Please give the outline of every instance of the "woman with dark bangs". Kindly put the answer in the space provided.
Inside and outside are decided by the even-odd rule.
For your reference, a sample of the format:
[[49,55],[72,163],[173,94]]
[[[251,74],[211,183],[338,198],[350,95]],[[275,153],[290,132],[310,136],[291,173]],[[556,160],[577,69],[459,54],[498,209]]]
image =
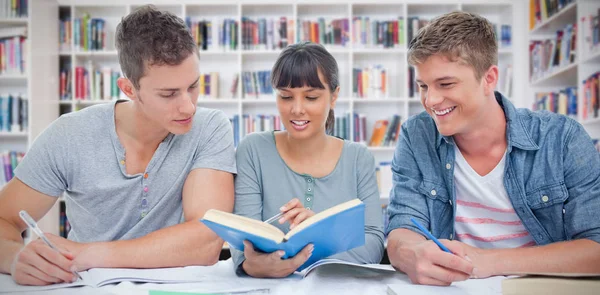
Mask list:
[[[246,136],[239,145],[236,156],[238,173],[235,180],[235,200],[234,213],[258,220],[265,220],[281,212],[286,212],[275,225],[286,232],[314,214],[341,203],[357,198],[365,203],[365,245],[330,257],[357,263],[380,263],[384,248],[380,200],[376,179],[374,159],[365,146],[329,135],[333,129],[334,119],[333,110],[340,90],[337,61],[322,45],[310,43],[290,45],[279,56],[272,70],[272,84],[276,92],[277,108],[286,131],[273,131],[254,133]],[[309,244],[294,257],[282,259],[283,251],[268,253],[257,252],[246,240],[244,252],[233,249],[231,251],[237,273],[258,277],[284,277],[290,275],[310,258],[314,246]]]

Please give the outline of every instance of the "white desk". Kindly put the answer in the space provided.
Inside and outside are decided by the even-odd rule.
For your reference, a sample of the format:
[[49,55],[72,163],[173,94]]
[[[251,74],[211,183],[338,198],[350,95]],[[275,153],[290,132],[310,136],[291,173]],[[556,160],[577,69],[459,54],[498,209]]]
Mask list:
[[[90,287],[80,287],[66,288],[53,290],[10,294],[36,294],[41,295],[66,294],[84,294],[97,295],[101,294],[124,295],[148,294],[148,290],[158,290],[200,292],[210,293],[245,289],[257,289],[266,288],[270,289],[269,294],[382,294],[386,294],[388,284],[410,284],[407,276],[401,273],[386,273],[364,270],[354,271],[325,266],[316,270],[303,280],[294,276],[284,279],[258,279],[246,277],[242,278],[236,276],[233,270],[233,265],[231,260],[222,261],[211,267],[211,277],[204,282],[198,283],[174,284],[136,284],[128,282],[96,288]],[[495,279],[464,282],[458,284],[468,284],[469,292],[462,291],[453,294],[468,294],[495,295],[499,294],[500,279]],[[440,290],[432,291],[431,287],[423,286],[409,286],[419,288],[418,292],[422,294],[437,294]],[[0,286],[0,294],[7,294],[2,292],[2,286]],[[251,294],[261,294],[259,291]],[[412,294],[416,294],[413,289]]]

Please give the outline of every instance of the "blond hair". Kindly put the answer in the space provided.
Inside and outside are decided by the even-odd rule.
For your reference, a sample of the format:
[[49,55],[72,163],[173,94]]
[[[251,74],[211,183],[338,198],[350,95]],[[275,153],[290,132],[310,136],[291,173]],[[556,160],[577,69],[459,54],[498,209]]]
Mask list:
[[476,14],[465,12],[451,12],[438,17],[432,20],[429,24],[422,28],[409,44],[408,61],[411,65],[415,65],[425,62],[430,56],[439,54],[443,55],[452,61],[459,61],[471,66],[474,70],[476,78],[479,80],[492,65],[497,65],[498,59],[497,51],[498,47],[495,33],[492,24],[486,19]]

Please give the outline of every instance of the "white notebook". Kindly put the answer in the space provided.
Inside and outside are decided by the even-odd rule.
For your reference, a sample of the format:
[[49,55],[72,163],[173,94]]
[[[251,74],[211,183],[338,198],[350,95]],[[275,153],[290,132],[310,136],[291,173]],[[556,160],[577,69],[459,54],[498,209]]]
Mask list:
[[83,280],[79,280],[73,283],[68,283],[56,284],[45,286],[22,286],[15,283],[11,276],[0,274],[0,293],[27,292],[49,290],[72,287],[83,286],[100,287],[105,285],[117,283],[125,281],[149,283],[190,283],[207,281],[215,277],[210,274],[215,270],[209,267],[197,266],[190,266],[186,267],[147,269],[97,268],[82,272],[79,272]]
[[502,286],[501,288],[502,281],[507,277],[501,276],[497,276],[484,279],[470,279],[465,281],[453,283],[451,286],[433,286],[419,285],[407,283],[403,284],[388,284],[387,293],[389,295],[403,295],[407,294],[416,295],[442,294],[451,295],[502,295]]

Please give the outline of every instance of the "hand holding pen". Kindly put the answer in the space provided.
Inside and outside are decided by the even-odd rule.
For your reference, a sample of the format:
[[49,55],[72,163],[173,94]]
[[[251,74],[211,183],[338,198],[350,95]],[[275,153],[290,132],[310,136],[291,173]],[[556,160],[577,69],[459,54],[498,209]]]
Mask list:
[[303,221],[312,216],[316,214],[308,208],[304,208],[303,204],[296,197],[280,208],[281,212],[274,216],[264,221],[266,223],[271,223],[277,220],[281,224],[282,224],[288,221],[290,222],[290,229],[292,229]]
[[33,241],[25,246],[16,254],[11,267],[11,274],[13,278],[17,283],[27,285],[45,285],[64,282],[72,282],[82,278],[74,270],[73,262],[74,256],[66,251],[56,248],[53,244],[40,229],[33,218],[23,210],[19,212],[19,216],[29,228],[41,238]]

